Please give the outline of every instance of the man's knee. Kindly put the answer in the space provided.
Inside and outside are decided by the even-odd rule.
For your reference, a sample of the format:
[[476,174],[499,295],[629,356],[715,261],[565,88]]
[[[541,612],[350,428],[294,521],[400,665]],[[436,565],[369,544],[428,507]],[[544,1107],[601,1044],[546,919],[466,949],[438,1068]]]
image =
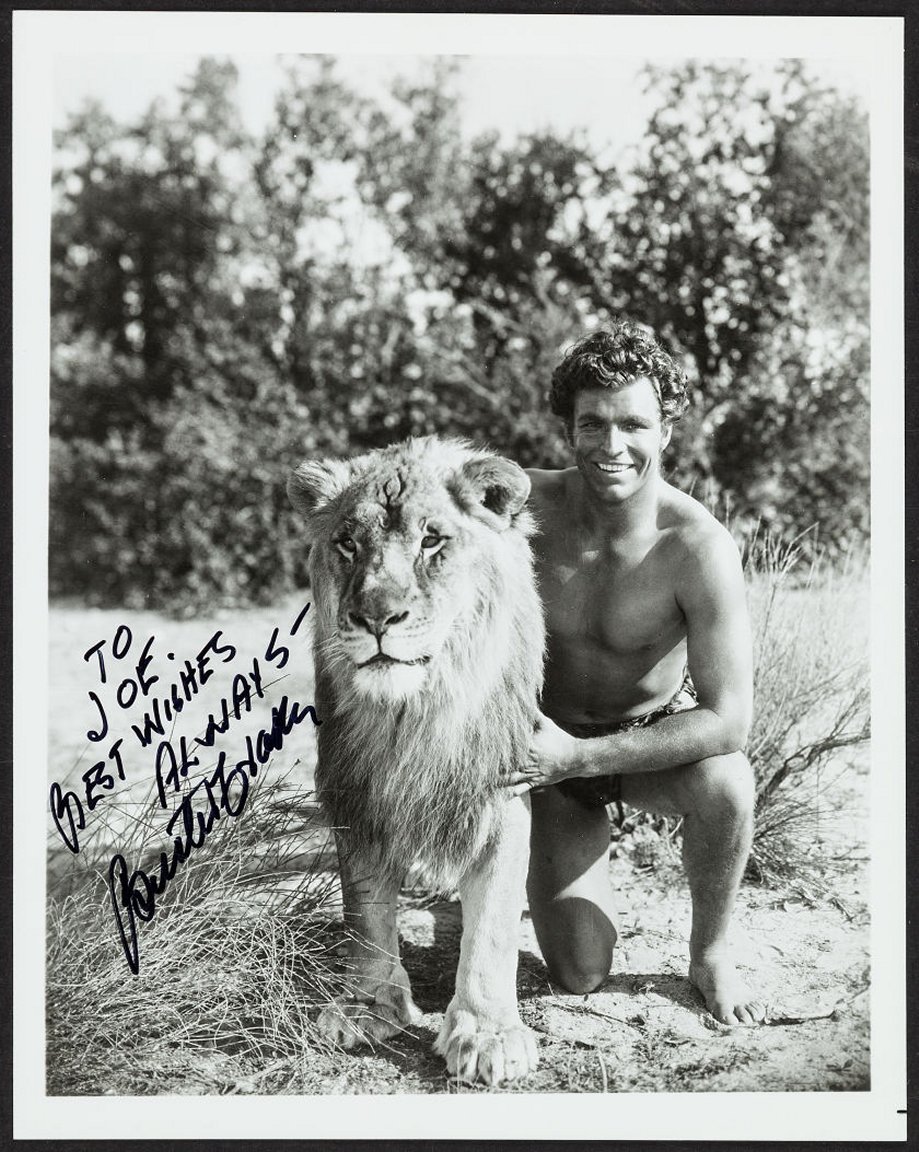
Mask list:
[[726,755],[711,757],[692,766],[686,776],[688,807],[687,816],[692,812],[704,818],[721,820],[728,819],[734,822],[752,824],[755,801],[755,780],[753,771],[745,755],[739,751]]
[[581,995],[586,995],[598,990],[605,980],[608,974],[608,970],[601,974],[598,970],[588,971],[549,968],[551,982],[570,994]]
[[569,993],[584,995],[596,991],[606,980],[612,966],[613,946],[610,942],[608,949],[592,956],[575,956],[569,955],[556,957],[544,956],[549,971],[550,981]]
[[593,991],[602,984],[610,972],[617,935],[614,912],[611,907],[607,880],[605,890],[594,894],[593,898],[571,895],[545,903],[540,901],[534,885],[530,885],[530,910],[540,949],[549,972],[552,983],[571,993],[585,994]]

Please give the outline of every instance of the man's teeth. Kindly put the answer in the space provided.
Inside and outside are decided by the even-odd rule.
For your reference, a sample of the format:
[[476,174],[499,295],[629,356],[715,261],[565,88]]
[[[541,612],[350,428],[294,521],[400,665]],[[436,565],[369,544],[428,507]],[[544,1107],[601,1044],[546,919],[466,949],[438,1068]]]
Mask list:
[[609,473],[615,473],[627,470],[631,466],[627,464],[602,464],[598,462],[596,465],[601,471]]

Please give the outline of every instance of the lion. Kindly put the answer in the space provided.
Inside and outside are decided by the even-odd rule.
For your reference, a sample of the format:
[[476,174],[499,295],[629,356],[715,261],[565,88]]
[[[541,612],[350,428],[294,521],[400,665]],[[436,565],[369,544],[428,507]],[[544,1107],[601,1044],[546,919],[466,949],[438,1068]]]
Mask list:
[[424,437],[370,452],[350,461],[303,462],[289,478],[288,496],[305,521],[314,616],[318,756],[316,784],[319,800],[335,831],[354,985],[352,997],[323,1009],[318,1027],[343,1047],[385,1039],[420,1019],[399,954],[396,915],[399,888],[410,865],[420,865],[429,887],[461,895],[463,929],[455,989],[435,1045],[452,1075],[495,1085],[526,1075],[538,1065],[535,1038],[519,1017],[516,996],[517,938],[529,858],[529,800],[511,795],[502,780],[526,753],[537,710],[545,643],[542,607],[536,590],[529,540],[535,526],[527,508],[530,480],[514,462],[459,441]]

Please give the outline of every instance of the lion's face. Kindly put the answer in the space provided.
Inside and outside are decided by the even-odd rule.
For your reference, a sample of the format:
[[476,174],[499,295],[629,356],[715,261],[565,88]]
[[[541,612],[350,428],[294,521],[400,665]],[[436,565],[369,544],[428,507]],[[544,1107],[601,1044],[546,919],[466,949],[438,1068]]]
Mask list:
[[409,442],[350,462],[303,463],[293,475],[288,488],[294,505],[304,512],[313,550],[311,558],[312,587],[327,667],[359,695],[380,699],[403,699],[423,690],[446,645],[459,645],[482,597],[483,581],[500,579],[508,558],[500,554],[517,538],[518,547],[523,525],[514,523],[529,492],[529,480],[513,463],[451,442],[426,440]]
[[333,575],[328,590],[332,595],[339,649],[352,666],[351,681],[360,693],[390,697],[410,695],[424,684],[429,664],[438,654],[455,621],[463,614],[470,587],[468,579],[472,532],[462,513],[439,486],[426,490],[414,483],[404,492],[398,479],[390,478],[381,485],[376,477],[353,486],[341,504],[327,547],[326,568]]

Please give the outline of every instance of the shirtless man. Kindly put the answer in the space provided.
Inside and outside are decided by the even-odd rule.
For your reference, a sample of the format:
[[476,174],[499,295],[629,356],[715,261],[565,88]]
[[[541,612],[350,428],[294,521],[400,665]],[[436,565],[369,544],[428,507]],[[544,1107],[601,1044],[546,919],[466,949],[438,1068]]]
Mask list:
[[617,936],[608,871],[609,825],[606,804],[620,802],[655,813],[683,817],[683,857],[692,900],[689,976],[717,1020],[732,1025],[762,1021],[766,1009],[744,989],[730,957],[726,932],[751,842],[754,790],[752,771],[743,751],[752,714],[751,647],[743,577],[736,547],[727,531],[696,501],[668,484],[660,474],[660,457],[686,404],[685,376],[665,352],[636,326],[624,323],[579,340],[553,374],[551,408],[564,421],[577,466],[561,471],[531,471],[533,505],[542,529],[534,542],[549,639],[542,711],[527,765],[510,779],[516,795],[533,790],[529,903],[537,938],[553,979],[572,993],[590,993],[606,980]]

